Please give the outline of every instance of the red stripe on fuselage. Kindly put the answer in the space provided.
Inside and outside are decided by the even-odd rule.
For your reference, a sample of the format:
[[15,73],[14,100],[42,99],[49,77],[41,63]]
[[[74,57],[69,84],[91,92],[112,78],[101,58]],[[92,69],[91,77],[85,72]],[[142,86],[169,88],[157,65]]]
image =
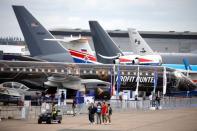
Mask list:
[[191,80],[195,83],[197,83],[197,80]]
[[73,56],[86,60],[96,61],[94,62],[98,61],[96,59],[96,57],[94,57],[94,56],[89,54],[85,52],[81,52],[74,50],[69,49],[69,51],[72,57]]
[[139,58],[139,62],[152,62],[152,60],[141,58]]

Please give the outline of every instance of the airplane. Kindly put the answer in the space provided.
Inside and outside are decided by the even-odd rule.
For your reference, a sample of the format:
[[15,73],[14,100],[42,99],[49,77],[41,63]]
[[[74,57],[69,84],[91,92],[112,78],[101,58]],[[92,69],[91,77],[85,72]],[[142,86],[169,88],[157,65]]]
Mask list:
[[65,48],[69,50],[71,56],[72,56],[75,63],[92,63],[99,64],[99,62],[97,62],[97,60],[95,56],[95,54],[92,50],[88,42],[88,39],[84,37],[78,36],[80,37],[73,37],[72,35],[69,37],[65,37],[62,39],[46,39],[44,40],[53,41],[57,41],[62,42],[62,44]]
[[70,54],[68,50],[63,47],[59,42],[55,41],[47,41],[43,39],[55,39],[49,31],[48,31],[28,12],[24,6],[14,6],[16,5],[12,6],[17,19],[21,29],[26,42],[29,50],[30,52],[31,57],[40,59],[42,60],[60,62],[68,62],[72,63],[73,61],[73,59]]
[[109,64],[114,63],[127,64],[131,64],[150,65],[161,65],[162,61],[162,60],[161,56],[153,53],[152,54],[142,55],[137,54],[125,55],[112,39],[110,37],[107,33],[100,25],[97,21],[89,21],[90,28],[93,41],[95,48],[97,59],[98,62],[103,63],[107,63]]
[[[162,59],[164,60],[162,64],[162,66],[163,66],[176,69],[179,70],[192,78],[193,82],[197,83],[197,65],[190,65],[190,60],[193,61],[197,59],[197,55],[196,54],[188,53],[156,53],[160,55],[161,55]],[[153,53],[153,51],[147,43],[140,35],[136,29],[130,28],[128,30],[131,45],[133,52],[133,53],[137,53],[141,55],[148,55]],[[144,52],[141,52],[141,50],[144,50]],[[182,63],[179,62],[182,61]]]
[[23,99],[21,98],[25,99],[23,97],[27,96],[31,97],[32,102],[33,101],[37,101],[37,99],[39,99],[41,95],[41,91],[39,90],[33,90],[29,88],[23,84],[16,82],[5,82],[1,84],[0,85],[0,101],[4,103],[5,104],[11,103],[15,103],[15,104],[19,102],[19,101]]
[[[31,56],[39,61],[40,60],[44,60],[54,62],[67,62],[74,63],[72,62],[83,63],[98,63],[95,56],[93,54],[90,49],[90,47],[87,47],[88,43],[88,42],[87,38],[80,37],[76,38],[73,37],[61,39],[56,39],[48,30],[43,27],[37,19],[33,17],[31,13],[23,6],[13,6],[13,9],[21,29],[23,34]],[[68,48],[64,48],[62,44],[59,42],[63,42],[69,44],[72,49]]]
[[[161,55],[163,61],[162,65],[168,67],[172,68],[185,70],[186,69],[184,64],[182,63],[185,61],[186,61],[190,62],[195,60],[196,62],[197,56],[196,54],[188,53],[159,53],[159,52],[156,54]],[[143,55],[149,55],[153,53],[154,53],[150,46],[147,43],[140,35],[137,30],[133,28],[129,28],[128,31],[129,36],[132,49],[133,53]],[[197,71],[197,65],[189,65],[191,70],[192,68],[195,71]]]
[[[99,90],[98,88],[89,87],[84,84],[88,81],[92,80],[94,84],[94,80],[100,81],[105,81],[111,88],[112,84],[117,86],[119,80],[120,90],[136,90],[136,81],[139,80],[139,91],[143,91],[152,92],[154,83],[154,79],[155,70],[157,73],[157,86],[156,90],[163,91],[163,77],[164,67],[158,66],[133,65],[126,65],[104,64],[92,64],[86,63],[82,64],[82,63],[76,64],[78,63],[46,62],[36,62],[14,61],[0,61],[0,83],[12,81],[21,83],[31,88],[32,85],[35,88],[42,88],[46,85],[51,92],[55,90],[54,85],[60,88],[65,88],[69,89],[85,91],[89,91],[93,90],[98,93],[96,93],[97,97],[102,98],[110,98],[110,93],[109,88],[106,88],[104,84],[101,82]],[[166,68],[167,84],[167,92],[176,91],[186,91],[195,90],[196,86],[190,79],[180,72],[174,69]],[[137,78],[138,74],[137,71],[139,66],[139,77]],[[97,92],[102,88],[102,92]]]

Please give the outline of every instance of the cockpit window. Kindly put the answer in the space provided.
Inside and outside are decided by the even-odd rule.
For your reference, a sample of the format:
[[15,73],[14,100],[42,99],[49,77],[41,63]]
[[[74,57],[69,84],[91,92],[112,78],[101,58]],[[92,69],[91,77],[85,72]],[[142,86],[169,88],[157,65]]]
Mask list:
[[180,78],[184,76],[181,72],[177,71],[175,71],[174,74],[176,77]]

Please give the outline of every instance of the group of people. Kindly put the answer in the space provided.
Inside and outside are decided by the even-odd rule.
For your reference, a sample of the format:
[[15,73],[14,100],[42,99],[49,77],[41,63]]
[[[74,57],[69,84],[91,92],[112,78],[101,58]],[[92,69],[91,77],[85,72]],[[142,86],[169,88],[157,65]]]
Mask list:
[[112,109],[110,105],[111,104],[106,104],[106,102],[99,102],[95,104],[93,103],[92,102],[88,108],[89,114],[89,118],[90,124],[95,124],[95,113],[96,115],[96,121],[97,119],[96,123],[99,124],[111,124],[111,121]]

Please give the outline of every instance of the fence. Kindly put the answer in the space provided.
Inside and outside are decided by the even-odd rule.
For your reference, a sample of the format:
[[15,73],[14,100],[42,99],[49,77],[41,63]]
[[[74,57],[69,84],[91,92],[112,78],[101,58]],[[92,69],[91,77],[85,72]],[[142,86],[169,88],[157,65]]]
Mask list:
[[[24,118],[29,120],[30,119],[37,119],[39,115],[41,112],[41,107],[39,106],[33,106],[29,108],[24,108],[20,106],[0,106],[0,117],[2,118],[9,119],[7,118],[19,119]],[[131,101],[127,101],[111,100],[106,103],[110,103],[113,110],[113,112],[135,111],[142,110],[149,110],[151,105],[149,100]],[[163,99],[161,99],[161,105],[162,109],[169,109],[184,108],[197,107],[197,97],[186,98],[176,97],[166,97]],[[79,104],[81,105],[77,105],[77,106],[75,109],[76,114],[87,113],[88,113],[88,105],[84,104]],[[59,109],[62,109],[64,115],[72,115],[73,113],[72,105],[70,104],[68,104],[63,107],[59,107]]]

